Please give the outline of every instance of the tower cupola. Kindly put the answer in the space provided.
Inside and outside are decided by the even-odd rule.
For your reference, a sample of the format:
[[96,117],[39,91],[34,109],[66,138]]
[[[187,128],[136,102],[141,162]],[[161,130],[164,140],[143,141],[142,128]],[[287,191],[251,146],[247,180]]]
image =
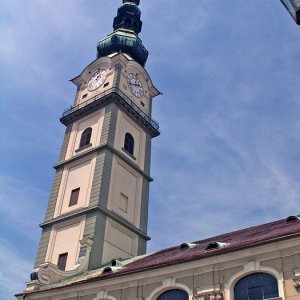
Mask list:
[[137,6],[140,4],[140,0],[123,0],[123,4],[119,8],[117,12],[117,16],[114,18],[113,25],[114,32],[109,35],[98,43],[97,48],[97,58],[104,57],[117,52],[121,52],[125,54],[129,55],[129,57],[136,61],[143,66],[145,65],[149,54],[138,35],[141,31],[142,27],[141,14],[140,8]]
[[114,19],[113,26],[114,30],[120,29],[125,29],[133,31],[137,34],[141,33],[142,25],[142,21],[140,20],[141,16],[141,12],[138,6],[140,1],[138,0],[123,0],[123,4],[118,10],[117,16]]

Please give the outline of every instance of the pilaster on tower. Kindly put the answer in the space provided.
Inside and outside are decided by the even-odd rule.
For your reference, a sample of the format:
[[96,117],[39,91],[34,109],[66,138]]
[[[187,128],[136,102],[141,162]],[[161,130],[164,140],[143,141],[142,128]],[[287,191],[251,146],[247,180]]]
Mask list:
[[142,27],[139,0],[124,0],[113,23],[114,32],[97,44],[97,59],[90,64],[76,77],[71,81],[78,87],[73,106],[65,110],[59,121],[67,127],[58,162],[55,166],[56,172],[44,221],[41,225],[42,233],[34,270],[31,279],[41,284],[47,284],[59,279],[75,275],[86,270],[102,266],[114,259],[125,259],[144,254],[146,250],[146,243],[151,238],[147,235],[149,184],[152,180],[150,173],[151,139],[159,135],[159,125],[152,117],[152,99],[160,93],[154,86],[150,77],[144,67],[149,53],[138,36]]

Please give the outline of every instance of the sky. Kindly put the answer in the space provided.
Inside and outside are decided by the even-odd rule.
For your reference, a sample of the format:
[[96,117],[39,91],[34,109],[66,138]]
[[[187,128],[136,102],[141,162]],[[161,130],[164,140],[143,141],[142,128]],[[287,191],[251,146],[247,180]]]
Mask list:
[[[300,58],[300,27],[295,24],[279,0],[224,1],[218,0],[141,0],[143,27],[140,37],[150,53],[146,67],[155,85],[164,94],[154,99],[152,117],[160,123],[161,135],[153,140],[151,176],[155,179],[150,188],[149,234],[152,238],[148,245],[149,252],[223,233],[299,214],[300,184]],[[23,290],[33,266],[40,234],[38,224],[42,224],[54,174],[53,165],[57,162],[65,128],[58,120],[64,109],[71,105],[75,96],[76,88],[69,80],[80,74],[85,67],[96,58],[96,43],[112,31],[112,21],[122,0],[26,0],[2,0],[0,15],[0,74],[1,108],[0,229],[0,300],[14,299],[13,294]]]

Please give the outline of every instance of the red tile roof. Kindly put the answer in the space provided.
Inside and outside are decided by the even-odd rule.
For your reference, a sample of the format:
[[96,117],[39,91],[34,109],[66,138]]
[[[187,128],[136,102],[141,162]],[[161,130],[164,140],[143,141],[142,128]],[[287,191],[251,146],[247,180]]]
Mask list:
[[[197,245],[191,248],[180,249],[179,244],[178,246],[162,250],[137,260],[127,265],[122,269],[114,273],[110,273],[102,274],[101,277],[112,277],[134,272],[138,272],[149,269],[181,263],[198,259],[202,259],[210,256],[214,256],[255,246],[272,242],[277,240],[289,238],[293,236],[300,236],[300,220],[287,223],[284,218],[283,220],[273,222],[240,230],[194,242],[192,243]],[[212,242],[218,242],[227,243],[227,245],[217,248],[208,250],[204,249]]]
[[[300,220],[289,222],[285,219],[277,221],[236,231],[194,242],[192,248],[181,248],[180,245],[162,250],[155,253],[137,258],[130,263],[126,264],[123,268],[113,272],[102,273],[104,267],[90,271],[86,274],[83,274],[54,283],[52,285],[41,287],[40,293],[44,290],[61,288],[72,285],[84,284],[88,282],[99,281],[129,274],[162,267],[174,265],[190,261],[204,259],[208,257],[215,256],[252,247],[290,238],[300,236]],[[205,248],[213,242],[227,243],[222,247],[206,250]]]

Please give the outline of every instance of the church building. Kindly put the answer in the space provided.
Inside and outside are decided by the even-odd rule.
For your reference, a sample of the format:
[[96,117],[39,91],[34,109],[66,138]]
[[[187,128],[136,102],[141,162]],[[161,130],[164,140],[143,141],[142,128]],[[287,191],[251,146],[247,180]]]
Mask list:
[[145,68],[148,52],[138,35],[142,28],[140,0],[124,0],[113,22],[113,32],[97,44],[97,58],[72,80],[78,89],[72,106],[64,111],[60,121],[66,128],[58,161],[44,221],[41,225],[42,231],[34,267],[24,292],[16,295],[18,300],[63,300],[256,300],[267,299],[300,300],[300,215],[289,216],[285,219],[193,242],[185,241],[179,245],[150,254],[146,252],[147,241],[151,238],[147,235],[150,175],[151,141],[160,134],[159,125],[152,117],[152,102],[160,93]]

